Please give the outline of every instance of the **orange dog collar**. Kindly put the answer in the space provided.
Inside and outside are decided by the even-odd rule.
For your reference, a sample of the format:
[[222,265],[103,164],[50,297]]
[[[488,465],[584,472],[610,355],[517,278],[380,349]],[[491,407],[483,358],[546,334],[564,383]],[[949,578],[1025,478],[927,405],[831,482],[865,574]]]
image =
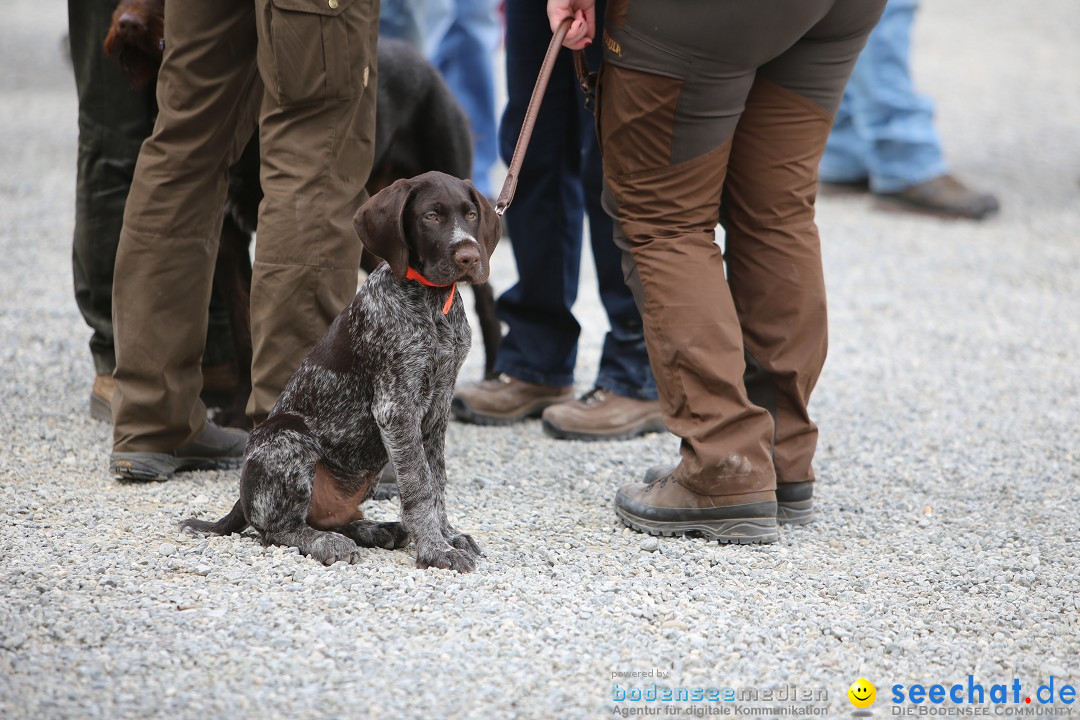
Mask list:
[[404,278],[416,281],[425,286],[432,287],[450,287],[451,291],[443,307],[442,314],[447,315],[451,309],[454,298],[456,287],[456,282],[449,285],[442,285],[434,283],[428,280],[411,266],[406,269],[408,270]]

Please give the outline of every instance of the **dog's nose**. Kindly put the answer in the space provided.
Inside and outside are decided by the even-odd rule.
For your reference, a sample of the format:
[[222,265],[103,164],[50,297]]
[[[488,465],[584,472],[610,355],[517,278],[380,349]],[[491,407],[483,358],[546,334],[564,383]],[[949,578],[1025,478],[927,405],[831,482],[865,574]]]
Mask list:
[[463,244],[453,251],[453,258],[459,267],[465,270],[470,269],[480,263],[481,258],[478,248],[471,244]]
[[117,21],[119,30],[125,34],[137,34],[145,31],[145,24],[139,16],[133,13],[124,12]]

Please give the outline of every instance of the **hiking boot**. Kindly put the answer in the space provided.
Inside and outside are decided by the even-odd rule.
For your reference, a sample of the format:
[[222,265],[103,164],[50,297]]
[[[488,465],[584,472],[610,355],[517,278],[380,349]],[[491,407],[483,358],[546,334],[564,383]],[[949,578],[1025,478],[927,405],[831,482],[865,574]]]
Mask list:
[[974,191],[966,186],[950,175],[946,174],[922,183],[917,184],[895,193],[877,193],[878,204],[885,209],[896,209],[922,213],[943,217],[981,220],[994,213],[999,209],[999,202],[992,194]]
[[778,541],[777,520],[777,505],[774,492],[759,492],[728,496],[701,495],[686,488],[669,474],[651,483],[634,483],[623,486],[617,493],[615,500],[615,510],[622,522],[633,529],[655,535],[682,535],[702,537],[722,543],[750,544],[755,543],[772,543]]
[[220,470],[240,467],[243,462],[248,434],[240,430],[222,428],[208,421],[204,429],[190,442],[171,452],[113,452],[110,457],[111,470],[116,477],[136,481],[163,481],[171,479],[176,472],[195,470]]
[[115,383],[111,374],[99,374],[95,376],[91,392],[89,406],[90,414],[93,419],[111,424],[113,420],[112,415],[111,405],[115,389]]
[[795,525],[803,525],[814,521],[813,496],[814,481],[805,481],[792,483],[778,483],[776,488],[777,504],[777,521],[782,524]]
[[452,413],[458,420],[483,425],[507,425],[532,417],[538,417],[549,406],[573,399],[573,389],[526,382],[502,373],[495,378],[464,386],[456,391],[451,406]]
[[582,440],[621,440],[633,438],[643,434],[666,430],[658,401],[647,401],[621,396],[597,386],[579,399],[554,405],[544,410],[542,414],[542,426],[545,433],[555,438]]
[[[814,520],[813,501],[813,480],[793,483],[778,483],[775,491],[777,503],[776,519],[779,523],[794,525],[808,524]],[[671,475],[675,469],[674,465],[653,467],[647,470],[644,476],[644,484],[650,484]]]

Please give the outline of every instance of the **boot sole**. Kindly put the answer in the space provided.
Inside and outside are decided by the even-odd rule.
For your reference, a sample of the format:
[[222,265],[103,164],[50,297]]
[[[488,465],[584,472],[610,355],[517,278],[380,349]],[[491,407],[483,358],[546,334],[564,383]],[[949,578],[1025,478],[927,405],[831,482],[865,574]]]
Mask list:
[[627,440],[647,434],[658,432],[666,432],[667,428],[662,421],[649,420],[605,433],[592,433],[564,430],[545,418],[542,423],[542,428],[545,433],[553,438],[562,439],[588,441]]
[[113,474],[116,478],[140,482],[157,482],[170,480],[178,472],[198,470],[225,470],[239,468],[243,463],[243,456],[214,458],[179,458],[164,454],[147,452],[133,452],[111,457],[110,466]]
[[483,414],[473,410],[457,397],[452,400],[451,409],[452,415],[457,419],[468,423],[485,426],[504,426],[514,424],[528,419],[540,417],[545,409],[551,405],[571,399],[567,398],[553,401],[541,401],[537,404],[526,406],[525,410],[502,416],[497,415]]
[[701,537],[723,544],[767,544],[777,542],[779,538],[776,518],[770,517],[730,519],[724,520],[665,521],[654,521],[639,517],[616,506],[616,513],[624,524],[633,529],[656,536],[692,536]]

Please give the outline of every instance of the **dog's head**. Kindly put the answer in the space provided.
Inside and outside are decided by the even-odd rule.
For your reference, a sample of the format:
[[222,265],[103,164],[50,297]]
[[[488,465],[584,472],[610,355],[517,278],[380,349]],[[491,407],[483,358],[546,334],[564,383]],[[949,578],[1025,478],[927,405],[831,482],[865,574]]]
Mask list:
[[444,285],[456,282],[482,283],[487,280],[490,270],[489,258],[501,236],[501,223],[492,205],[471,183],[440,172],[429,172],[412,178],[399,180],[379,192],[360,208],[354,218],[354,226],[365,247],[373,254],[387,262],[394,277],[402,280],[411,266],[433,283]]
[[118,62],[133,87],[141,87],[155,78],[160,67],[163,54],[164,20],[164,0],[120,0],[114,12],[111,24],[104,43],[105,54]]

